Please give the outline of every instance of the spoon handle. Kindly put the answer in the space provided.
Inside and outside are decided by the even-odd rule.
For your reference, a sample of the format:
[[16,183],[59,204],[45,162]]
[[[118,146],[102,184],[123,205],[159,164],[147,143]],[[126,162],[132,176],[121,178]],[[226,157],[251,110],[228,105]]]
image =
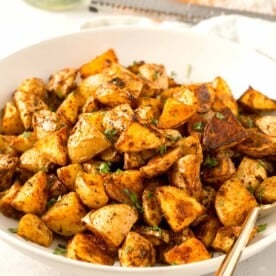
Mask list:
[[215,275],[218,276],[230,276],[232,275],[241,256],[242,251],[247,244],[251,233],[255,225],[255,224],[260,212],[260,208],[258,207],[254,207],[248,214],[243,224],[241,233],[229,252],[228,252],[220,266]]

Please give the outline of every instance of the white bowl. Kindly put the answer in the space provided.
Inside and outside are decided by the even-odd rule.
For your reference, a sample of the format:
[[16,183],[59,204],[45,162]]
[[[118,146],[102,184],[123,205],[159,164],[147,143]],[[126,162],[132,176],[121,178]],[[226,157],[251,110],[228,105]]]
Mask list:
[[[236,98],[250,85],[275,99],[276,87],[275,76],[276,64],[262,56],[232,43],[208,36],[200,35],[178,29],[164,29],[156,27],[119,27],[99,28],[52,39],[22,50],[0,61],[1,90],[0,99],[0,106],[3,106],[19,83],[25,78],[35,76],[47,79],[52,72],[65,67],[77,67],[109,48],[114,48],[118,55],[122,64],[129,65],[135,60],[141,60],[164,64],[168,70],[177,72],[177,80],[182,81],[209,81],[219,75],[226,79],[233,91]],[[75,273],[82,276],[91,275],[95,276],[104,275],[136,275],[140,274],[151,276],[156,275],[160,276],[195,275],[205,274],[216,270],[222,260],[222,256],[201,262],[184,265],[147,268],[126,268],[96,265],[68,259],[53,254],[53,248],[45,248],[26,241],[9,232],[8,228],[16,227],[17,223],[13,220],[0,215],[0,238],[25,254],[37,259],[66,273]],[[246,259],[262,250],[276,240],[276,213],[262,220],[269,225],[266,230],[257,236],[244,251],[241,259]],[[190,77],[186,76],[188,67],[192,68]]]

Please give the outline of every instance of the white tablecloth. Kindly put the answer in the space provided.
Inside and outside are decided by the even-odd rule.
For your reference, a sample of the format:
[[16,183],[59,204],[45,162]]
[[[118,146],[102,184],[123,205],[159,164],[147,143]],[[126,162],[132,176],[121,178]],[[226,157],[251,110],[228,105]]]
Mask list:
[[[75,31],[79,30],[80,25],[87,20],[95,18],[95,15],[89,13],[87,8],[89,0],[87,0],[83,7],[75,10],[61,13],[56,13],[39,10],[31,7],[20,0],[10,0],[8,1],[1,1],[2,6],[0,9],[0,32],[1,36],[0,51],[0,58],[5,56],[19,49],[35,42],[67,32]],[[255,48],[259,51],[275,59],[276,59],[276,30],[275,23],[258,22],[253,32],[247,32],[253,22],[233,16],[225,18],[218,18],[201,24],[196,27],[197,31],[203,31],[217,34]],[[5,244],[0,239],[0,276],[13,276],[17,275],[24,276],[70,276],[56,270],[54,267],[48,267],[43,264],[33,260]],[[274,259],[276,250],[276,242],[260,253],[240,264],[235,274],[238,276],[257,276],[261,275],[272,276],[276,275],[276,263]],[[86,27],[93,25],[93,21],[92,24],[83,24]],[[226,28],[229,32],[224,32]]]

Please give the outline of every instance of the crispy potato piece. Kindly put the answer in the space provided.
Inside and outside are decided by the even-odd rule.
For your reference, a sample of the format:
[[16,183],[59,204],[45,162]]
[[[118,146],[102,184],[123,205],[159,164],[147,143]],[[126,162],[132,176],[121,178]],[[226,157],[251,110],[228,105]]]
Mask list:
[[267,172],[262,160],[258,160],[249,158],[245,156],[242,160],[239,166],[235,175],[235,178],[239,180],[249,191],[254,192],[255,190],[266,177],[267,179]]
[[99,104],[98,104],[94,95],[92,95],[88,97],[84,103],[81,109],[81,112],[84,113],[88,113],[93,112],[99,109]]
[[185,104],[173,98],[168,98],[165,103],[163,109],[163,110],[160,116],[157,124],[159,128],[174,128],[179,126],[183,124],[194,114],[195,114],[197,107],[196,105]]
[[21,189],[21,185],[19,181],[15,181],[9,189],[5,191],[3,195],[1,196],[0,197],[0,210],[2,214],[8,217],[15,218],[20,218],[18,217],[22,214],[12,206],[12,202],[15,197],[20,190]]
[[230,109],[226,108],[219,111],[221,112],[216,112],[212,119],[208,122],[204,129],[203,141],[203,145],[209,150],[216,150],[230,148],[242,142],[247,138],[247,134],[245,130],[237,119],[233,114]]
[[72,125],[76,123],[78,116],[79,109],[81,105],[81,102],[78,95],[74,90],[73,92],[69,93],[59,106],[56,112],[57,117],[61,119],[61,121],[65,122],[68,124]]
[[71,192],[64,195],[49,209],[43,214],[42,218],[43,220],[51,230],[60,235],[65,237],[69,237],[83,230],[84,226],[81,220],[86,213],[86,211],[83,205],[75,192]]
[[196,262],[209,259],[211,258],[211,256],[201,241],[195,238],[190,238],[175,247],[164,253],[164,258],[165,262],[172,265],[173,264],[184,264],[189,263]]
[[17,152],[21,152],[22,153],[33,147],[36,141],[37,141],[37,137],[34,131],[25,131],[21,134],[16,136],[12,136],[10,142],[10,146],[14,148]]
[[11,156],[17,156],[18,154],[16,150],[11,146],[11,142],[14,137],[14,136],[1,135],[0,133],[0,154],[5,154]]
[[66,68],[56,72],[51,75],[48,82],[47,87],[48,90],[53,92],[60,98],[65,98],[70,92],[76,88],[76,82],[77,70],[73,68]]
[[105,129],[113,129],[117,132],[119,133],[126,129],[133,120],[134,116],[134,113],[132,109],[129,104],[122,104],[117,106],[106,112],[105,112],[104,116],[102,120],[102,124]]
[[75,181],[78,174],[78,173],[83,171],[82,165],[77,163],[75,164],[70,164],[68,165],[57,169],[57,173],[58,177],[62,182],[62,183],[66,185],[66,186],[69,190],[74,191],[75,189]]
[[157,199],[155,191],[157,186],[158,187],[160,183],[157,181],[151,181],[146,187],[143,192],[142,197],[142,201],[143,215],[144,219],[148,225],[153,226],[159,225],[162,219],[162,212]]
[[32,117],[34,113],[35,112],[41,110],[47,110],[49,109],[45,102],[39,97],[37,95],[22,91],[17,91],[15,92],[14,97],[15,104],[18,110],[20,117],[25,129],[27,129],[27,130],[32,128]]
[[115,248],[119,246],[125,238],[134,224],[138,220],[138,215],[135,209],[131,207],[127,204],[110,204],[91,212],[86,215],[82,220],[86,223],[86,227],[95,234],[103,238],[107,244],[111,247]]
[[176,161],[172,169],[170,176],[170,180],[171,184],[175,186],[185,190],[189,195],[194,197],[199,200],[201,198],[202,194],[202,185],[200,179],[200,170],[201,162],[195,154],[187,154]]
[[9,101],[4,106],[1,118],[1,126],[0,128],[2,133],[8,135],[14,135],[22,133],[24,130],[24,126],[21,120],[20,115],[15,105],[14,101]]
[[77,163],[84,162],[91,159],[96,155],[110,147],[111,145],[110,141],[106,137],[105,135],[92,124],[87,116],[82,116],[77,122],[72,131],[69,137],[67,146],[68,148],[68,154],[72,162],[73,163]]
[[203,169],[203,173],[202,176],[205,182],[210,183],[217,189],[219,188],[222,183],[229,179],[234,175],[236,171],[235,166],[231,159],[229,155],[230,155],[229,152],[225,151],[218,151],[213,159],[217,161],[217,165],[213,167],[209,167],[206,165],[207,166]]
[[35,78],[30,78],[26,79],[21,83],[17,89],[18,90],[23,91],[28,93],[33,94],[37,96],[42,99],[46,98],[47,88],[45,83],[42,79],[34,77]]
[[127,203],[135,206],[139,208],[137,205],[141,196],[142,192],[144,188],[141,172],[137,170],[125,170],[127,171],[116,172],[106,176],[104,182],[105,188],[107,193],[110,198],[115,200],[121,203]]
[[48,193],[48,197],[49,199],[47,205],[47,207],[48,209],[50,204],[51,206],[51,200],[57,199],[61,196],[68,193],[69,191],[67,187],[61,182],[55,174],[47,174],[47,181],[49,190]]
[[41,170],[44,171],[48,171],[50,165],[50,161],[44,156],[38,148],[34,147],[32,147],[24,152],[20,157],[20,167],[21,169],[25,169],[32,172],[37,172]]
[[230,226],[241,225],[246,217],[248,213],[253,207],[257,206],[256,200],[252,194],[247,190],[245,186],[243,186],[239,180],[233,178],[229,180],[222,184],[216,195],[215,204],[215,208],[218,216],[221,222],[225,226]]
[[164,65],[154,64],[150,64],[146,63],[148,64],[142,64],[138,69],[138,73],[140,77],[144,80],[149,88],[153,90],[164,90],[168,89],[168,84],[169,86],[168,80],[168,76],[165,69]]
[[46,206],[48,194],[47,177],[45,172],[40,171],[32,176],[31,178],[26,181],[11,203],[14,208],[25,213],[31,213],[40,215],[44,213]]
[[250,110],[255,111],[266,111],[275,110],[276,108],[276,101],[267,97],[259,91],[258,91],[251,87],[249,87],[245,92],[238,100],[240,104]]
[[156,195],[161,208],[162,212],[164,216],[171,228],[174,232],[178,232],[182,230],[186,227],[190,225],[196,218],[204,212],[203,206],[194,198],[189,196],[185,191],[175,187],[171,186],[156,187]]
[[262,133],[256,129],[252,128],[254,129],[248,129],[246,130],[248,138],[244,141],[241,143],[237,145],[236,149],[240,152],[250,157],[257,158],[262,158],[264,157],[276,155],[276,137],[272,137]]
[[12,182],[12,178],[13,176],[18,163],[18,159],[19,158],[10,156],[11,155],[0,154],[0,192],[5,190],[9,188],[11,186]]
[[53,240],[53,234],[52,232],[47,226],[41,218],[34,214],[29,213],[29,214],[24,215],[20,220],[18,226],[17,235],[18,235],[28,240],[43,246],[48,247],[52,244]]
[[155,265],[156,261],[156,256],[155,249],[150,241],[136,232],[129,232],[122,246],[118,251],[119,261],[122,267],[146,267]]
[[122,156],[115,148],[111,147],[101,153],[99,154],[101,155],[99,155],[102,160],[108,162],[117,163],[121,161],[122,160]]
[[108,49],[107,51],[98,56],[87,63],[82,65],[79,70],[81,75],[83,78],[102,72],[104,69],[109,67],[112,63],[116,63],[118,62],[118,58],[115,53],[113,49]]
[[275,116],[269,115],[265,115],[267,116],[263,116],[256,119],[255,122],[256,126],[265,134],[271,136],[276,137],[276,116],[274,115]]
[[115,145],[115,147],[118,151],[125,152],[138,152],[143,151],[149,149],[153,149],[157,148],[161,146],[163,141],[162,140],[157,134],[148,128],[147,128],[136,122],[133,122],[123,131],[119,137]]
[[260,203],[272,203],[276,201],[276,176],[272,176],[265,179],[264,180],[257,188],[255,192],[255,195]]
[[160,129],[151,125],[151,128],[158,132],[165,140],[165,146],[167,147],[176,146],[177,141],[179,141],[182,137],[182,136],[179,130],[175,129]]
[[203,191],[202,195],[201,204],[205,207],[207,212],[212,213],[210,214],[214,213],[214,204],[216,195],[216,191],[213,187],[205,185],[203,187]]
[[215,111],[220,111],[220,110],[225,108],[225,107],[230,109],[235,116],[239,115],[238,114],[238,107],[237,103],[232,94],[232,92],[226,81],[222,78],[220,77],[216,77],[212,84],[215,90],[215,99],[213,104],[212,107]]
[[91,263],[107,265],[114,265],[114,258],[107,254],[107,250],[105,245],[103,241],[96,236],[91,233],[86,233],[82,232],[80,233],[76,233],[73,238],[69,242],[67,248],[67,257],[72,259],[79,260]]
[[169,243],[171,238],[170,235],[170,231],[162,229],[156,225],[150,227],[149,226],[145,226],[135,227],[135,232],[136,232],[143,236],[151,242],[154,246],[158,246]]
[[125,152],[124,155],[124,164],[123,168],[126,170],[135,169],[142,167],[141,166],[146,164],[146,161],[143,157],[141,152]]
[[84,204],[90,208],[94,208],[96,209],[106,205],[109,199],[105,191],[104,185],[104,181],[102,175],[98,174],[89,174],[80,171],[77,176],[75,182],[75,186],[76,192],[79,196],[81,200]]
[[207,220],[204,221],[198,225],[196,226],[198,227],[194,228],[194,232],[197,238],[202,241],[204,245],[208,248],[210,247],[215,237],[218,230],[221,226],[221,224],[217,217],[213,216],[208,216]]

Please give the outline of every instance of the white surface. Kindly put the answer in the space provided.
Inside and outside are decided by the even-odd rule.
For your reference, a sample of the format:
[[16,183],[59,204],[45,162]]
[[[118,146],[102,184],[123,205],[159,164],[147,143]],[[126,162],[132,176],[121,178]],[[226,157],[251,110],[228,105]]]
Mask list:
[[[70,12],[62,13],[53,13],[41,11],[28,6],[20,0],[10,0],[5,2],[5,6],[0,9],[0,27],[1,35],[0,58],[22,47],[50,36],[55,36],[61,33],[73,30],[77,30],[80,22],[86,19],[91,18],[91,14],[85,8]],[[69,274],[63,274],[57,271],[55,267],[50,268],[43,264],[35,261],[26,256],[21,253],[16,251],[0,241],[0,259],[1,275],[10,276],[8,275],[34,276],[38,275],[41,276],[51,275],[56,276],[69,276]],[[235,275],[246,275],[250,276],[259,275],[264,275],[271,276],[276,274],[276,264],[273,257],[276,249],[276,244],[273,245],[262,252],[239,265],[238,269]],[[275,48],[275,44],[270,47]]]

